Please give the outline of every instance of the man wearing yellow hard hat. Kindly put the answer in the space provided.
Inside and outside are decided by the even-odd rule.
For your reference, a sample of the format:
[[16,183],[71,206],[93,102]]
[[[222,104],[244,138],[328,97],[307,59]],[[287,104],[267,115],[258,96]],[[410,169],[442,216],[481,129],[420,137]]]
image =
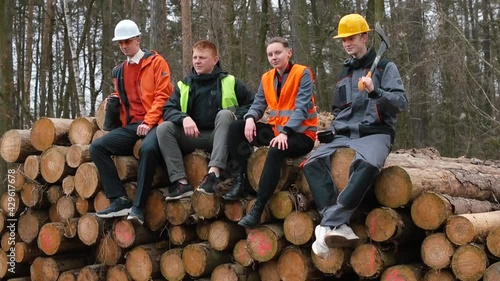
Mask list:
[[[315,229],[316,239],[312,246],[313,253],[321,257],[327,256],[330,247],[349,247],[359,238],[349,226],[351,217],[383,166],[393,144],[398,113],[406,110],[408,102],[403,84],[399,72],[395,63],[382,58],[370,78],[367,74],[376,58],[376,50],[367,48],[368,33],[371,29],[365,19],[360,14],[350,14],[341,18],[338,27],[338,33],[334,38],[342,39],[342,44],[349,57],[345,62],[334,91],[332,109],[334,119],[329,129],[334,136],[316,150],[306,162],[303,169],[322,219],[320,223]],[[330,172],[337,167],[331,167],[331,158],[340,147],[351,147],[356,153],[350,167],[350,173],[348,183],[342,191],[337,190]],[[358,86],[358,81],[362,87]]]

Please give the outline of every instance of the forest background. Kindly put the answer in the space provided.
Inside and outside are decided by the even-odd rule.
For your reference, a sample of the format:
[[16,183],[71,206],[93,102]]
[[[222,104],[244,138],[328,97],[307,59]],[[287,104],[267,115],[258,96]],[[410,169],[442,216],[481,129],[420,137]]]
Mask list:
[[[475,157],[483,159],[500,159],[500,0],[494,0],[223,0],[8,0],[0,6],[0,135],[12,128],[28,129],[41,116],[69,118],[93,115],[101,101],[113,91],[111,72],[113,67],[125,59],[116,43],[111,41],[116,23],[127,18],[134,20],[143,32],[141,47],[156,50],[169,62],[174,84],[191,69],[191,47],[193,42],[207,38],[218,44],[222,67],[244,81],[256,91],[262,73],[269,69],[265,51],[265,39],[275,36],[282,36],[290,40],[293,50],[293,61],[310,66],[316,75],[316,98],[320,111],[330,111],[330,103],[338,74],[346,57],[340,42],[331,38],[336,34],[339,19],[347,13],[359,13],[365,16],[372,27],[377,20],[381,23],[390,40],[391,46],[384,56],[397,63],[410,101],[409,111],[401,114],[394,149],[433,146],[445,157]],[[381,40],[372,32],[370,36],[370,45],[378,49]],[[5,175],[6,163],[0,159],[0,175]]]

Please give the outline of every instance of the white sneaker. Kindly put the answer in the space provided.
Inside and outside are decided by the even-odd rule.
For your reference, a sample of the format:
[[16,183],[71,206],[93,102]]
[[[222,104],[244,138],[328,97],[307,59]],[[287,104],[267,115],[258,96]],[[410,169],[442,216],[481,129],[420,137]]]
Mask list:
[[353,231],[350,227],[345,224],[343,224],[327,232],[324,237],[325,243],[328,247],[332,248],[343,247],[349,247],[353,245],[359,238]]
[[329,248],[328,247],[325,243],[325,234],[330,231],[330,228],[325,226],[317,225],[315,229],[315,231],[316,241],[313,242],[312,247],[312,251],[318,256],[322,258],[326,257],[329,252]]

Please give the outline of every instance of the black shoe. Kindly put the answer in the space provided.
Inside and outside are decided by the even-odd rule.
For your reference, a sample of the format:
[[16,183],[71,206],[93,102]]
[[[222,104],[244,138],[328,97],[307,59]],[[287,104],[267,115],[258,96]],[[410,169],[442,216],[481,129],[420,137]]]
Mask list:
[[226,200],[238,200],[244,196],[246,191],[246,187],[245,174],[243,173],[238,173],[238,174],[232,176],[234,183],[232,186],[230,191],[222,197]]
[[132,223],[142,225],[144,222],[144,214],[143,210],[135,206],[133,206],[130,213],[127,218],[128,221],[129,219]]
[[259,225],[261,220],[261,218],[264,208],[264,206],[258,202],[256,202],[249,213],[244,216],[238,223],[238,225],[251,229],[252,229]]
[[216,185],[220,182],[219,176],[218,178],[215,173],[211,172],[206,175],[197,189],[197,190],[206,194],[211,194],[215,193],[215,189]]
[[169,189],[169,193],[166,197],[165,199],[166,201],[175,200],[191,196],[193,193],[193,189],[191,185],[189,183],[185,184],[182,183],[178,181],[170,188]]
[[131,211],[132,203],[128,198],[120,197],[119,198],[113,199],[109,207],[103,210],[96,213],[96,216],[102,218],[108,218],[124,216],[128,215]]

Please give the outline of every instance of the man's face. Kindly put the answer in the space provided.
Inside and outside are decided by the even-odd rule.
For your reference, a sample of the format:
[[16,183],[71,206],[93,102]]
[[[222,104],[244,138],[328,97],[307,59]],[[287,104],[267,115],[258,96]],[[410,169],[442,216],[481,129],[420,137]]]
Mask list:
[[140,47],[140,37],[134,37],[136,38],[131,38],[124,40],[119,40],[118,43],[121,51],[128,57],[132,57],[139,51]]
[[197,74],[211,74],[215,66],[218,62],[219,60],[218,56],[214,55],[212,50],[208,49],[203,49],[195,48],[197,49],[193,49],[193,51],[192,64]]
[[343,38],[342,39],[342,44],[347,54],[353,57],[360,58],[364,56],[366,54],[367,50],[366,44],[368,39],[368,35],[366,33],[364,34],[357,34],[349,37]]
[[268,45],[266,51],[268,60],[271,65],[275,68],[280,70],[284,70],[288,64],[289,60],[292,55],[292,53],[291,49],[287,48],[285,48],[283,44],[278,42],[276,42]]

